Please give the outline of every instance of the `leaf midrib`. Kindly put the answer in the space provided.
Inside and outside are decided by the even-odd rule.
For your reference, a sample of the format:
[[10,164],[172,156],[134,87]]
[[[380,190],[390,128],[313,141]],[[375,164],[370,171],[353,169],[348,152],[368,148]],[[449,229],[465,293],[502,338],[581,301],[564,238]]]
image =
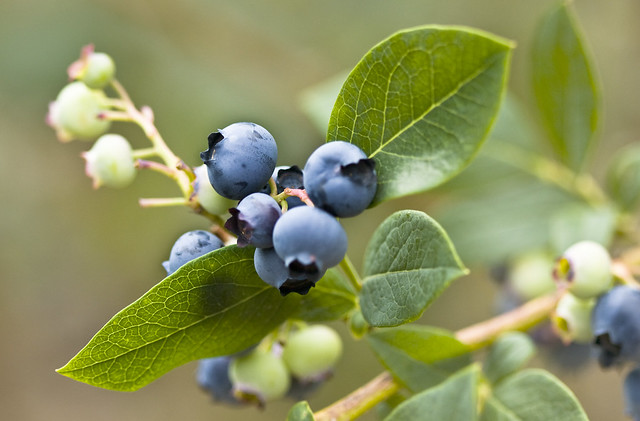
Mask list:
[[[382,142],[378,148],[369,155],[369,158],[372,158],[381,151],[389,144],[423,119],[436,108],[440,106],[445,102],[451,98],[465,86],[487,70],[493,65],[500,55],[506,54],[503,52],[495,52],[493,55],[491,60],[487,60],[486,65],[481,67],[459,83],[453,90],[434,103],[417,118],[413,120],[395,134],[388,140],[386,142]],[[384,109],[386,110],[386,98],[385,101],[385,105]]]

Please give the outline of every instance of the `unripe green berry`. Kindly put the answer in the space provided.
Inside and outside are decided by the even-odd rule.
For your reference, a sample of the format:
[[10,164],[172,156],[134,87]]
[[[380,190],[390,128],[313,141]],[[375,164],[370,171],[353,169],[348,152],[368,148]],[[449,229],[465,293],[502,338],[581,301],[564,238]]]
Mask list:
[[67,141],[75,139],[89,139],[94,138],[106,132],[110,125],[110,121],[98,118],[99,114],[107,110],[104,104],[105,96],[103,92],[91,89],[81,82],[72,82],[63,88],[55,101],[51,104],[47,120],[48,124],[56,130],[58,137],[61,141]]
[[509,282],[518,296],[524,300],[528,300],[536,298],[554,291],[557,288],[552,276],[553,270],[553,259],[545,253],[540,251],[534,251],[520,256],[511,264],[509,272]]
[[89,88],[98,89],[104,88],[114,77],[115,73],[115,65],[111,57],[104,53],[91,53],[87,58],[85,67],[79,79],[83,81]]
[[234,207],[237,202],[226,198],[217,193],[213,188],[208,178],[208,171],[206,165],[202,165],[193,169],[197,179],[194,180],[194,190],[202,207],[207,211],[213,214],[218,215],[227,214],[229,208]]
[[584,300],[576,297],[570,293],[565,293],[559,301],[551,318],[555,330],[565,343],[575,342],[582,343],[588,343],[592,342],[594,336],[591,321],[591,314],[596,302],[595,298]]
[[107,134],[100,137],[89,151],[81,154],[86,161],[85,171],[88,176],[93,179],[93,187],[97,188],[104,185],[109,187],[120,188],[128,186],[135,179],[136,171],[131,146],[125,138],[116,134]]
[[332,329],[323,325],[313,325],[297,331],[291,334],[284,346],[282,358],[292,374],[296,377],[303,380],[311,380],[324,377],[328,374],[335,365],[342,354],[342,341],[338,334]]
[[234,359],[231,364],[229,370],[229,375],[233,386],[234,394],[242,400],[256,400],[261,404],[281,398],[285,396],[290,386],[290,375],[281,357],[271,352],[258,349],[245,356]]
[[602,245],[592,241],[583,241],[575,244],[568,248],[562,256],[557,260],[554,270],[554,276],[557,282],[562,283],[566,283],[570,292],[577,297],[583,299],[594,298],[608,290],[612,286],[611,259],[609,253]]

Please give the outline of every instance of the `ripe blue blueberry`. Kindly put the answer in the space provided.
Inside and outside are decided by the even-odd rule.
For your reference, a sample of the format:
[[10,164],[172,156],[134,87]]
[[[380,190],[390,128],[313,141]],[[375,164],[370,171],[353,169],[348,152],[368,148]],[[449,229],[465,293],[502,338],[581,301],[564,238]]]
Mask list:
[[334,141],[325,144],[314,151],[309,157],[304,168],[304,185],[311,201],[317,206],[339,217],[349,217],[357,215],[366,209],[371,203],[376,192],[377,180],[374,161],[367,158],[366,154],[355,145],[341,141]]
[[616,286],[598,299],[592,314],[592,322],[593,332],[596,338],[595,342],[599,350],[599,362],[602,367],[609,367],[615,364],[631,361],[640,362],[640,290],[625,286]]
[[637,367],[628,374],[625,379],[624,384],[625,408],[625,412],[635,421],[640,421],[640,367]]
[[232,124],[216,132],[211,133],[208,138],[208,149],[201,153],[201,158],[207,167],[210,182],[215,190],[221,195],[230,199],[239,200],[252,193],[260,191],[268,182],[275,168],[277,157],[277,148],[275,140],[267,130],[257,124],[245,122]]
[[250,245],[260,248],[269,248],[273,246],[272,234],[275,223],[281,215],[281,209],[275,199],[268,195],[261,193],[252,193],[241,200],[237,207],[228,209],[231,216],[225,223],[225,228],[231,232],[237,235],[237,246],[242,247]]
[[312,286],[313,288],[317,281],[323,276],[325,272],[321,271],[311,274],[305,274],[292,277],[287,267],[284,262],[277,254],[273,248],[267,248],[263,249],[256,249],[254,255],[254,264],[256,271],[260,278],[268,284],[278,288],[283,297],[292,292],[295,292],[302,295],[306,295]]
[[215,235],[209,232],[201,230],[195,230],[186,233],[179,237],[172,247],[169,260],[164,262],[163,265],[169,275],[176,271],[180,267],[186,263],[209,252],[223,247],[224,243]]
[[229,367],[232,360],[229,356],[219,357],[204,359],[199,361],[196,377],[199,386],[210,394],[215,401],[237,404],[240,402],[235,397],[233,393],[233,387],[229,375]]
[[290,278],[296,279],[302,276],[315,277],[337,264],[343,259],[347,249],[347,236],[341,225],[333,216],[318,208],[305,206],[300,206],[287,211],[276,223],[273,233],[274,248],[277,254],[284,262],[289,271]]

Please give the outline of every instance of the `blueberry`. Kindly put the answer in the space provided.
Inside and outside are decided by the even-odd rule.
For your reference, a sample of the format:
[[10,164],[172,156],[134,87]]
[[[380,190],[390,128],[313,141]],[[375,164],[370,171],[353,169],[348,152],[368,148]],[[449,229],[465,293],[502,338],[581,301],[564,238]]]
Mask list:
[[581,241],[569,247],[557,261],[553,274],[556,280],[560,283],[566,283],[570,292],[577,297],[583,299],[594,298],[608,290],[611,286],[612,282],[611,265],[611,259],[607,250],[601,245],[592,241]]
[[[273,177],[276,183],[278,193],[282,193],[285,188],[298,189],[304,189],[303,180],[303,172],[299,167],[294,165],[289,167],[285,166],[279,166],[274,170]],[[303,205],[305,204],[299,198],[293,196],[286,199],[288,207],[291,208]]]
[[640,421],[640,367],[637,367],[628,374],[625,379],[624,384],[625,408],[626,406],[625,412],[636,421]]
[[254,123],[243,122],[235,123],[208,136],[208,150],[201,153],[201,157],[208,169],[209,179],[214,189],[222,196],[230,199],[239,200],[252,193],[260,191],[268,182],[274,170],[277,157],[277,147],[274,139],[266,129]]
[[80,59],[71,64],[68,70],[69,79],[77,79],[82,81],[89,87],[93,89],[102,89],[115,78],[115,65],[111,57],[105,53],[95,52],[93,45],[87,45],[82,50]]
[[292,292],[295,292],[302,295],[306,295],[319,279],[323,276],[325,272],[321,271],[311,274],[306,274],[295,276],[293,278],[283,260],[278,256],[273,248],[256,249],[254,256],[254,264],[256,271],[260,278],[268,284],[278,288],[283,297]]
[[273,246],[272,235],[274,226],[276,222],[281,215],[281,210],[275,199],[268,195],[261,193],[252,193],[241,200],[237,207],[228,209],[231,216],[225,223],[225,228],[237,236],[237,246],[242,247],[250,245],[260,248],[269,248]]
[[239,402],[233,394],[232,385],[229,375],[229,367],[232,360],[229,356],[210,358],[200,360],[199,363],[196,376],[199,386],[210,394],[215,401],[237,404]]
[[325,378],[330,374],[332,369],[342,354],[342,341],[338,334],[332,329],[324,325],[313,325],[297,331],[290,335],[284,346],[282,357],[287,367],[293,376],[303,381],[311,381]]
[[274,248],[277,254],[284,262],[289,271],[290,278],[297,279],[301,276],[314,277],[339,263],[343,259],[347,249],[347,237],[345,231],[336,219],[324,211],[314,207],[300,206],[287,211],[276,223],[273,233]]
[[179,237],[172,247],[169,260],[163,264],[169,276],[180,267],[186,263],[194,259],[219,248],[223,247],[224,243],[217,237],[213,234],[209,232],[201,230],[195,230],[186,233]]
[[325,144],[314,151],[309,157],[304,168],[304,185],[311,201],[317,206],[339,217],[349,217],[357,215],[366,209],[371,203],[376,192],[377,180],[374,161],[367,158],[366,154],[355,145],[341,141],[334,141]]
[[598,299],[592,314],[592,325],[595,338],[595,343],[599,351],[599,362],[602,367],[609,367],[615,364],[631,361],[640,362],[640,290],[624,286],[616,286]]
[[92,139],[106,132],[110,125],[110,121],[97,117],[108,108],[104,104],[106,97],[103,92],[90,89],[83,82],[77,81],[69,84],[62,89],[54,102],[50,104],[46,122],[56,130],[57,137],[62,141],[69,141],[75,139]]
[[559,301],[551,318],[556,332],[563,340],[564,344],[573,342],[582,343],[590,343],[593,339],[593,334],[591,320],[591,316],[595,303],[595,299],[584,300],[576,297],[573,294],[566,292]]
[[99,138],[90,150],[81,155],[86,160],[85,170],[86,174],[93,180],[93,187],[97,188],[101,186],[105,186],[115,188],[122,188],[131,184],[135,178],[136,172],[131,146],[125,138],[117,134],[105,134]]
[[233,206],[236,202],[230,199],[224,198],[215,191],[208,179],[208,173],[206,165],[202,165],[193,169],[196,177],[193,183],[194,191],[201,206],[207,211],[216,215],[222,215],[227,213],[229,208]]
[[556,290],[556,285],[552,276],[554,265],[553,258],[543,251],[531,251],[518,257],[509,265],[508,276],[508,280],[510,285],[519,297],[526,301],[552,292]]
[[290,383],[290,375],[281,357],[270,351],[266,351],[258,348],[248,355],[234,359],[231,363],[229,372],[235,396],[244,401],[257,401],[260,405],[284,397],[289,389]]

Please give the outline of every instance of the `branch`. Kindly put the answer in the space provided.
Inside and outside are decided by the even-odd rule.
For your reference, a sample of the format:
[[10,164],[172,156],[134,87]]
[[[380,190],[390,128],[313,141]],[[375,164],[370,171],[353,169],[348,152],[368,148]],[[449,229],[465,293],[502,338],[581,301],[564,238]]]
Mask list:
[[[559,290],[555,293],[532,300],[513,310],[490,319],[459,330],[455,333],[455,337],[464,344],[468,345],[471,350],[478,349],[491,343],[503,333],[516,330],[526,330],[545,320],[554,309],[563,291]],[[344,421],[354,419],[369,409],[391,396],[398,391],[400,385],[389,372],[385,371],[366,384],[340,400],[314,414],[315,421]]]

